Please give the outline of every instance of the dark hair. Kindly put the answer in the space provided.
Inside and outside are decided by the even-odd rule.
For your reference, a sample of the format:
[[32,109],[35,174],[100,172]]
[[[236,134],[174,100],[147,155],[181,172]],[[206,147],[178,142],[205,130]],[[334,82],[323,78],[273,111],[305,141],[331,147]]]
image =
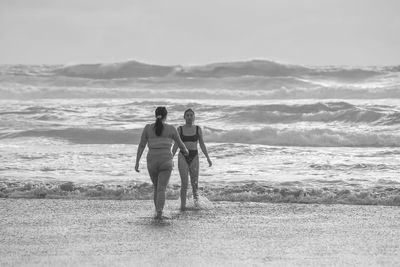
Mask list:
[[155,128],[155,132],[157,136],[160,136],[163,130],[164,126],[162,122],[163,119],[166,118],[167,114],[168,113],[166,108],[164,107],[157,107],[155,111],[155,115],[156,119],[154,127]]
[[187,108],[184,112],[184,117],[188,112],[192,112],[194,115],[195,113],[190,107],[188,110]]

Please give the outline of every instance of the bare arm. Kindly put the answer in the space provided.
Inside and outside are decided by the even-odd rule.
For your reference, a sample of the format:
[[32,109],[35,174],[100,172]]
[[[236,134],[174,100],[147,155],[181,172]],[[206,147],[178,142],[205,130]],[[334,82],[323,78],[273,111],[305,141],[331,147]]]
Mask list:
[[[173,132],[173,140],[174,140],[176,145],[182,150],[180,151],[183,151],[186,156],[187,154],[188,156],[189,152],[185,145],[181,139],[179,135],[177,130],[173,127],[171,127]],[[175,145],[174,146],[175,148]],[[176,153],[176,150],[175,151]]]
[[178,145],[176,141],[175,140],[172,150],[172,154],[174,157],[178,148]]
[[148,125],[146,125],[142,132],[142,133],[139,145],[138,146],[136,160],[135,169],[138,173],[139,171],[139,165],[140,159],[148,141],[148,137],[147,132]]
[[211,161],[207,151],[207,149],[204,142],[202,131],[200,127],[199,128],[199,144],[202,151],[205,156],[206,156],[209,166],[210,168],[212,165],[212,161]]

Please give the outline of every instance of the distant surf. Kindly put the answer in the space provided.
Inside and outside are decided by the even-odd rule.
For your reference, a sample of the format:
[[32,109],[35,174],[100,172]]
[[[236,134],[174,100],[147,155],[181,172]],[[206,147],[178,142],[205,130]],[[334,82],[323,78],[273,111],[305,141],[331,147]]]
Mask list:
[[322,99],[359,99],[400,98],[399,86],[400,82],[400,66],[370,67],[328,66],[306,66],[285,64],[264,60],[253,60],[238,62],[218,63],[200,66],[163,66],[142,63],[135,61],[101,64],[81,64],[64,66],[58,65],[0,65],[0,97],[12,99],[47,98],[122,98],[127,97],[134,98],[141,97],[152,98],[159,97],[207,99],[305,99],[309,98]]

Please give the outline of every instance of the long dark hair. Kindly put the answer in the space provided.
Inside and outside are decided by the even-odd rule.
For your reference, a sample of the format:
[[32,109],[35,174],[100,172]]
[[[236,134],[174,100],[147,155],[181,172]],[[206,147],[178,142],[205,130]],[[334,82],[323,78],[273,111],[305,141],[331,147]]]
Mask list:
[[166,108],[164,107],[157,107],[155,111],[155,115],[156,119],[154,127],[155,128],[155,132],[157,136],[160,136],[163,130],[164,126],[162,122],[163,119],[166,118],[167,114],[168,113]]

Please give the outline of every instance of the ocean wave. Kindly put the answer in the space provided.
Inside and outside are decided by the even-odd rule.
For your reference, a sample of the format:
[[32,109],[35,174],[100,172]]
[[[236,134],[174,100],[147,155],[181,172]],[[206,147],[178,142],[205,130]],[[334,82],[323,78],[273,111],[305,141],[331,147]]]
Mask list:
[[208,142],[225,143],[233,143],[256,144],[275,146],[300,146],[323,147],[400,147],[400,134],[396,133],[384,133],[362,132],[351,132],[327,129],[279,129],[271,127],[265,127],[257,130],[243,129],[235,129],[221,132],[221,131],[216,132],[205,127],[206,133],[205,138]]
[[293,123],[306,121],[311,122],[336,122],[359,123],[369,123],[383,125],[394,125],[400,123],[400,112],[395,107],[374,105],[375,106],[357,106],[344,102],[332,102],[320,103],[291,105],[285,104],[259,105],[235,107],[227,111],[229,115],[227,119],[231,121],[243,121],[255,123]]
[[[261,124],[291,123],[306,122],[322,122],[326,123],[335,122],[343,122],[353,124],[365,123],[373,125],[393,125],[400,124],[400,111],[398,107],[386,105],[355,105],[345,102],[321,102],[306,104],[284,104],[246,105],[242,106],[236,105],[210,105],[194,103],[180,104],[175,102],[145,101],[139,102],[133,102],[116,108],[124,110],[126,112],[115,112],[115,114],[105,116],[101,115],[101,119],[117,122],[123,121],[128,122],[140,119],[134,114],[128,112],[133,112],[131,107],[139,105],[152,107],[163,103],[168,106],[170,110],[177,110],[182,112],[186,109],[188,105],[200,113],[214,114],[222,112],[223,119],[232,123],[241,122]],[[9,116],[15,115],[32,119],[48,121],[52,120],[56,121],[65,120],[72,116],[79,116],[79,110],[59,107],[32,106],[14,110],[6,109],[0,110],[0,115]]]
[[[272,127],[266,127],[254,130],[246,129],[221,130],[204,127],[205,141],[216,143],[231,143],[254,144],[277,146],[300,146],[323,147],[400,147],[400,134],[396,133],[351,132],[327,129],[280,129]],[[79,144],[138,144],[142,129],[120,130],[109,130],[98,128],[67,128],[65,129],[42,129],[21,131],[9,133],[4,132],[0,134],[0,139],[31,137],[42,137],[63,140]]]
[[252,76],[265,76],[269,77],[288,76],[300,76],[309,73],[311,69],[306,67],[297,65],[283,64],[266,60],[250,60],[252,61],[231,62],[210,64],[202,66],[182,67],[176,73],[176,75],[187,77],[229,77]]
[[[212,184],[210,183],[202,185],[199,189],[200,195],[212,201],[266,202],[271,203],[339,204],[366,205],[379,205],[400,206],[400,189],[396,183],[385,181],[385,183],[370,188],[342,187],[327,186],[322,188],[291,185],[269,185],[264,183],[248,182],[238,183],[230,185]],[[153,186],[149,183],[132,182],[123,184],[76,184],[72,182],[51,182],[46,183],[36,182],[16,182],[4,181],[0,183],[0,197],[5,198],[56,198],[79,199],[110,199],[129,200],[142,199],[153,200]],[[180,194],[180,185],[174,184],[170,184],[167,188],[167,199],[178,199]]]
[[57,112],[62,111],[66,111],[65,109],[51,108],[40,106],[32,106],[20,110],[10,111],[0,111],[0,115],[34,115],[38,114],[49,115],[49,113]]
[[40,77],[53,76],[53,71],[63,66],[59,65],[28,65],[18,64],[16,65],[0,65],[0,75],[4,76],[8,75],[9,76],[25,76]]
[[359,170],[369,170],[367,171],[374,170],[398,170],[400,167],[396,165],[382,164],[361,163],[356,163],[354,164],[311,164],[309,167],[316,170],[336,170],[340,171]]
[[12,138],[33,137],[42,137],[63,140],[79,144],[137,144],[141,134],[141,130],[110,130],[95,128],[96,129],[86,128],[67,128],[65,129],[42,129],[21,131],[12,133],[6,133],[0,134],[0,139]]
[[146,64],[135,61],[129,61],[127,62],[116,63],[102,64],[82,64],[64,67],[54,70],[55,74],[76,77],[92,78],[101,79],[108,79],[129,78],[136,77],[134,78],[159,77],[163,77],[169,74],[174,71],[175,67],[173,66],[163,66]]
[[395,67],[308,67],[297,65],[284,64],[265,60],[254,60],[250,61],[218,63],[201,66],[163,66],[147,64],[133,61],[105,64],[83,64],[64,66],[56,65],[52,66],[44,65],[33,66],[27,65],[0,65],[0,98],[8,99],[53,98],[151,98],[232,99],[363,99],[400,98],[400,74]]
[[226,83],[224,81],[194,84],[190,81],[183,84],[178,83],[170,85],[164,85],[163,83],[147,84],[132,84],[120,86],[110,87],[112,85],[93,85],[93,84],[74,86],[58,86],[14,84],[9,83],[5,84],[0,84],[0,99],[76,99],[103,98],[139,98],[158,99],[162,98],[173,99],[210,99],[233,100],[259,100],[263,99],[267,100],[304,99],[383,99],[400,98],[400,91],[397,85],[381,88],[368,87],[364,88],[357,88],[346,86],[334,87],[295,85],[279,84],[281,85],[264,86],[255,80],[247,87],[231,81]]
[[103,79],[130,78],[134,77],[138,78],[155,77],[180,77],[189,78],[198,77],[209,78],[255,76],[275,77],[284,76],[289,76],[300,77],[304,76],[333,78],[343,80],[362,80],[379,75],[383,74],[386,69],[374,67],[357,68],[355,67],[307,67],[298,65],[286,64],[265,60],[252,60],[250,61],[241,61],[235,62],[217,63],[199,66],[165,66],[145,64],[136,61],[132,61],[108,64],[82,64],[73,66],[69,66],[57,69],[54,73],[67,76],[91,78]]
[[297,65],[283,64],[265,60],[253,60],[251,61],[220,63],[198,66],[163,66],[146,64],[134,61],[106,64],[84,64],[64,66],[50,66],[0,65],[0,98],[9,99],[52,98],[124,98],[128,97],[137,98],[162,98],[225,99],[361,99],[400,98],[400,74],[395,67],[308,67]]
[[373,68],[368,68],[334,67],[330,67],[328,68],[315,68],[313,72],[310,72],[310,76],[318,77],[319,76],[326,78],[330,78],[347,81],[360,81],[368,79],[375,76],[381,75],[385,73],[383,69]]
[[294,77],[323,77],[350,81],[367,79],[381,74],[398,72],[398,66],[376,67],[327,66],[307,66],[287,64],[266,60],[255,60],[217,63],[194,66],[185,66],[177,65],[167,66],[143,63],[133,60],[129,61],[112,63],[80,64],[63,66],[57,65],[4,65],[0,66],[0,73],[4,75],[25,76],[30,76],[34,75],[41,76],[55,75],[71,77],[77,77],[93,79],[110,79],[133,78],[166,77],[170,77],[193,78],[197,77],[210,78],[233,77],[258,76],[265,77],[293,76]]

